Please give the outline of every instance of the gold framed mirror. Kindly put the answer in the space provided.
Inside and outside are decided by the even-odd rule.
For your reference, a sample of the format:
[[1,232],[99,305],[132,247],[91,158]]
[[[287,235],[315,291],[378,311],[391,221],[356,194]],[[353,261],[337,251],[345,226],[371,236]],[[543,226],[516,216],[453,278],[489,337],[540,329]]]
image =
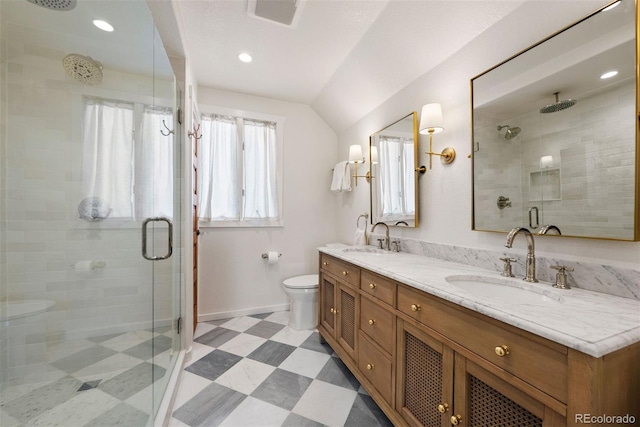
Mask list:
[[382,222],[390,226],[418,227],[419,221],[418,171],[416,171],[418,159],[418,112],[412,112],[393,123],[370,135],[370,147],[369,152],[372,178],[370,188],[370,194],[371,224]]
[[471,80],[472,108],[472,207],[472,229],[479,231],[507,231],[516,226],[528,227],[533,233],[589,238],[620,240],[639,240],[639,180],[638,127],[637,12],[634,0],[614,2],[479,75]]

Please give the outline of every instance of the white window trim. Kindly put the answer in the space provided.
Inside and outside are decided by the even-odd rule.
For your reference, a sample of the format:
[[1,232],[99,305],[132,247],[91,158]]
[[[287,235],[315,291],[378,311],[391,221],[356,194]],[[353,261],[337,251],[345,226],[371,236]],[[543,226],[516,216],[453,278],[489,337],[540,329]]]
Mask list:
[[[277,199],[279,216],[279,220],[238,220],[198,221],[198,226],[202,228],[273,228],[284,227],[284,212],[283,207],[284,181],[283,177],[284,163],[284,127],[286,117],[267,114],[203,104],[199,104],[198,108],[201,114],[207,114],[239,117],[239,118],[276,122],[276,158],[277,164],[276,171]],[[242,162],[242,156],[239,156],[239,161]],[[239,173],[242,173],[242,169],[239,169]],[[203,179],[202,176],[197,179]]]

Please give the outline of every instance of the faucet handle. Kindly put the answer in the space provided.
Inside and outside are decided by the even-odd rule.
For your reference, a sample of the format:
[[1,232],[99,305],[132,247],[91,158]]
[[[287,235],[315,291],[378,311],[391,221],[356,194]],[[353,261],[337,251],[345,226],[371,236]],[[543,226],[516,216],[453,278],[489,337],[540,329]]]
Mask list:
[[517,259],[508,257],[504,257],[506,258],[500,258],[504,263],[504,267],[503,272],[500,274],[505,277],[514,277],[513,273],[512,272],[512,267],[511,263],[517,261]]
[[377,238],[378,245],[378,249],[383,249],[383,242],[386,240],[383,238],[379,238],[378,240]]
[[400,242],[399,240],[395,240],[391,242],[393,252],[400,252]]
[[561,265],[554,265],[549,267],[558,271],[556,275],[556,282],[553,287],[561,289],[569,289],[571,288],[568,282],[566,273],[574,271],[574,268]]

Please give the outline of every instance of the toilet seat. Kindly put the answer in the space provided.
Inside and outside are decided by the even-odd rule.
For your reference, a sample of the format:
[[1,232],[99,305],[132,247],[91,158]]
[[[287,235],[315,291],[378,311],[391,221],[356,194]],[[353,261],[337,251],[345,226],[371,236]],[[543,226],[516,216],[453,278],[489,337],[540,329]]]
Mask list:
[[319,278],[318,274],[312,274],[310,275],[305,275],[288,278],[283,281],[283,287],[291,289],[311,289],[318,288],[319,284]]

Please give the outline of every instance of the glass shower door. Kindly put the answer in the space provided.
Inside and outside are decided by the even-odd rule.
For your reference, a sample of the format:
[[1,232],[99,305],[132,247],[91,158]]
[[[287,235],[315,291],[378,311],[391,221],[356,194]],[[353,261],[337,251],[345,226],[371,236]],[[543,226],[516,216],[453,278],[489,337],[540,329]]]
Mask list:
[[[176,82],[145,0],[76,2],[72,11],[54,10],[26,1],[0,1],[0,261],[0,425],[6,427],[24,425],[125,425],[134,427],[152,425],[181,346],[177,325],[180,309],[182,222],[180,209],[181,153],[180,131],[176,111]],[[149,261],[142,256],[142,225],[145,218],[163,216],[173,224],[172,256],[164,260]],[[147,226],[147,250],[152,256],[164,254],[170,233],[165,221]],[[106,34],[91,25],[92,20],[106,17],[116,30]]]

